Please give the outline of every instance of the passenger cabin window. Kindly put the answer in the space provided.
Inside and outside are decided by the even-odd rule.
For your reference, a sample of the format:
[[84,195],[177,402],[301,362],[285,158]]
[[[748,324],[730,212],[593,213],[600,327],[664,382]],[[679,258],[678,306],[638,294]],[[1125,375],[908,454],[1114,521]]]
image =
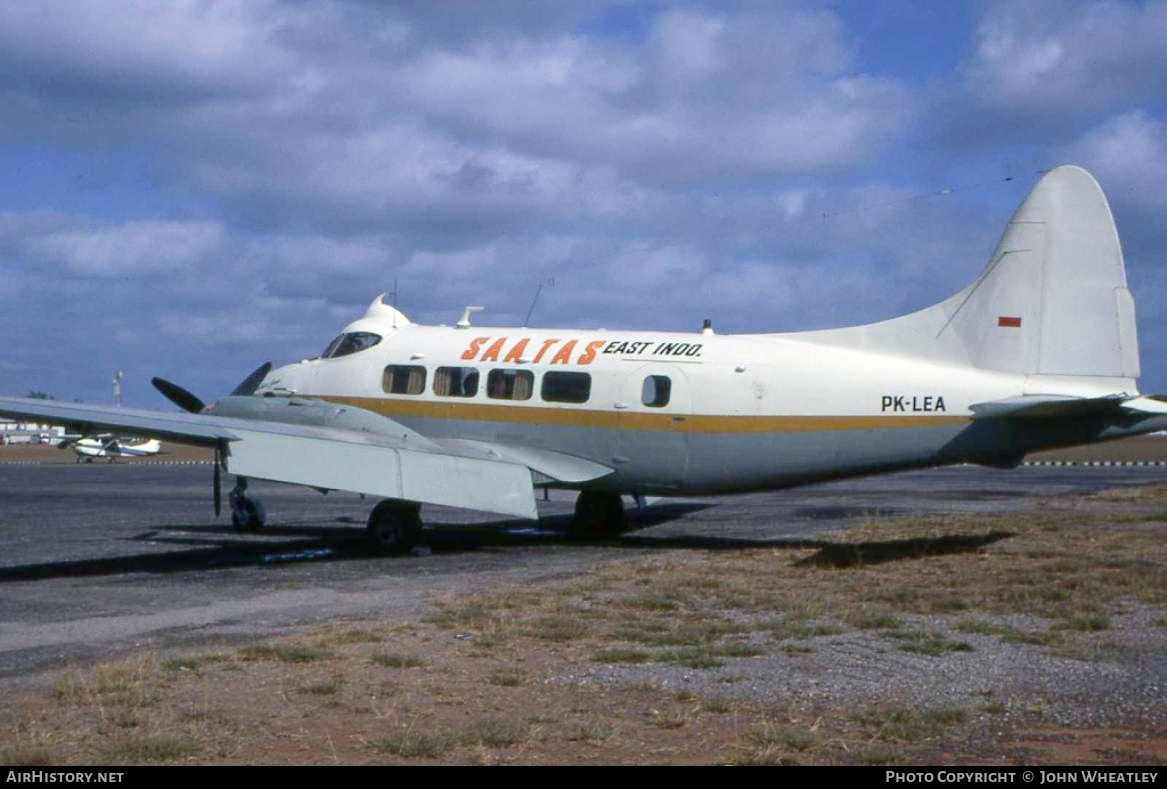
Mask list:
[[487,383],[487,395],[493,399],[528,400],[532,396],[534,375],[530,371],[511,369],[496,369],[489,372]]
[[671,380],[667,376],[657,375],[650,375],[645,378],[642,387],[642,403],[649,407],[663,407],[669,403],[671,388]]
[[321,355],[324,359],[336,358],[352,354],[372,347],[380,342],[382,338],[379,334],[367,332],[352,332],[340,335],[332,341]]
[[433,390],[435,395],[457,397],[472,397],[477,394],[479,379],[479,374],[477,368],[467,367],[439,367],[435,372]]
[[552,402],[583,403],[589,399],[591,379],[588,373],[554,371],[545,373],[542,379],[541,394],[543,400]]
[[382,379],[382,387],[384,392],[394,394],[402,394],[415,395],[420,394],[425,390],[426,370],[423,366],[401,365],[390,365],[384,368]]

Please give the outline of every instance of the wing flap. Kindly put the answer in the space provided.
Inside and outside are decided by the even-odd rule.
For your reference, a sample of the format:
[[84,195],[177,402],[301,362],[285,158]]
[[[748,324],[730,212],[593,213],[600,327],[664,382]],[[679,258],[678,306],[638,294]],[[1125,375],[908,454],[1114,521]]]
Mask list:
[[533,519],[537,519],[531,472],[526,466],[505,462],[354,442],[237,428],[238,439],[229,443],[226,461],[229,472],[248,477],[484,511]]
[[568,483],[579,483],[598,479],[613,473],[614,469],[576,456],[551,450],[467,439],[441,439],[439,443],[457,454],[505,461],[523,465],[553,481]]

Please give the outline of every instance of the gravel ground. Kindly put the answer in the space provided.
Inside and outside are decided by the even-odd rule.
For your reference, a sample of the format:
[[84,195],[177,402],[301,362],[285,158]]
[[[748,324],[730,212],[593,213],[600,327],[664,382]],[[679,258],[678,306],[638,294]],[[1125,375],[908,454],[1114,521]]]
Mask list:
[[[946,469],[775,493],[676,503],[641,514],[643,530],[610,541],[574,543],[559,530],[569,501],[553,499],[541,526],[460,520],[445,510],[428,513],[430,549],[402,559],[382,559],[358,549],[363,502],[272,488],[273,530],[251,539],[191,518],[190,507],[205,508],[205,468],[65,468],[55,471],[8,469],[7,505],[0,517],[0,661],[5,700],[0,706],[0,761],[263,763],[720,763],[1162,763],[1167,757],[1167,542],[1167,495],[1154,471]],[[523,734],[504,746],[467,740],[465,726],[509,721]],[[441,744],[414,756],[391,736],[422,731]],[[159,495],[144,508],[132,506],[142,480]],[[279,656],[283,644],[311,655],[302,662]],[[25,642],[48,627],[56,636],[35,648]],[[182,740],[172,750],[148,750],[166,736]],[[868,614],[886,616],[888,624],[858,623]],[[78,484],[57,488],[57,473]]]

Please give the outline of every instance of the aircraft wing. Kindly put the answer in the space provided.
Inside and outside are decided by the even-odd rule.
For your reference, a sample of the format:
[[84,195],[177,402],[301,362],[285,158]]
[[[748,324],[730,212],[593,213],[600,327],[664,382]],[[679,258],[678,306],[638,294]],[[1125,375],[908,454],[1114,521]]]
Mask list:
[[71,432],[87,435],[100,431],[118,431],[144,434],[201,446],[213,447],[220,441],[234,439],[234,434],[220,426],[211,423],[202,415],[183,413],[168,413],[137,409],[117,408],[30,398],[0,397],[0,415],[63,425]]
[[[249,413],[265,414],[279,419],[245,418],[209,413],[170,413],[0,396],[0,414],[65,425],[78,432],[109,430],[137,433],[190,444],[222,448],[227,471],[241,476],[491,512],[536,519],[533,474],[565,482],[578,482],[610,474],[612,469],[561,453],[473,441],[434,441],[395,421],[360,409],[318,401],[290,401],[280,398],[227,398]],[[320,417],[318,425],[287,421],[314,414]]]

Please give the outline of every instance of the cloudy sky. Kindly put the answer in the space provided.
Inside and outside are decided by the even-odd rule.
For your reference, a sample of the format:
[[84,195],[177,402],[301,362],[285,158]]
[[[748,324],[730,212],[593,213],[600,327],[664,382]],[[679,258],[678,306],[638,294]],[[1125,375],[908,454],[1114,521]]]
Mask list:
[[61,398],[110,403],[112,373],[124,369],[126,405],[161,407],[147,380],[161,374],[209,399],[223,394],[265,359],[280,363],[314,355],[379,293],[396,289],[398,306],[417,323],[452,323],[466,304],[486,305],[476,324],[520,325],[542,283],[532,325],[695,330],[709,316],[720,332],[789,331],[879,320],[940,301],[976,276],[1015,206],[1043,170],[1068,161],[1090,168],[1106,190],[1118,223],[1139,315],[1145,392],[1167,389],[1167,2],[717,2],[257,0],[31,0],[0,6],[0,394],[46,391]]

